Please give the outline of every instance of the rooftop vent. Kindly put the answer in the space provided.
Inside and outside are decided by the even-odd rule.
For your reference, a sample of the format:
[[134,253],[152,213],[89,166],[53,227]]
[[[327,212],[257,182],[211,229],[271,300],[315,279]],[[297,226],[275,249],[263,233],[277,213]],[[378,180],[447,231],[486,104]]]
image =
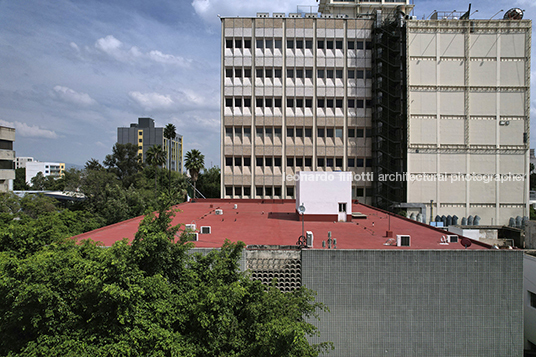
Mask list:
[[289,17],[292,18],[301,18],[301,14],[299,13],[289,13]]
[[211,227],[209,226],[201,226],[200,229],[200,234],[210,234],[211,232]]
[[223,215],[223,210],[221,209],[216,209],[215,212],[216,215]]
[[309,248],[313,248],[313,242],[314,238],[313,233],[312,231],[307,231],[306,234],[306,247]]
[[348,15],[344,14],[338,14],[337,13],[336,18],[348,18]]
[[285,13],[273,13],[273,17],[276,18],[283,18],[285,17]]
[[257,13],[257,17],[260,18],[267,18],[269,17],[269,13]]
[[317,18],[318,16],[318,14],[316,13],[306,13],[305,16],[307,18]]
[[410,245],[410,236],[408,235],[397,235],[397,246],[402,247],[402,246],[406,246],[409,247]]
[[458,241],[458,235],[447,235],[448,244],[449,243],[457,243]]
[[321,18],[333,18],[333,14],[321,14]]

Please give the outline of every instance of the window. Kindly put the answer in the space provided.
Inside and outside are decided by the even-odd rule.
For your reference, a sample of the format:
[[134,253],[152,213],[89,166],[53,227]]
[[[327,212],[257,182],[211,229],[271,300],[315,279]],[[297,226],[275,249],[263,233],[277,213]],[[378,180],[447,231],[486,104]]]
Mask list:
[[288,187],[286,188],[287,192],[287,197],[293,197],[294,195],[294,187]]
[[242,98],[235,98],[235,107],[242,107]]
[[356,190],[356,197],[364,197],[364,188],[360,187],[357,187]]
[[256,98],[256,107],[258,108],[262,108],[263,106],[263,99],[261,98]]
[[317,40],[317,48],[320,49],[324,49],[324,40]]
[[320,78],[324,78],[325,74],[325,71],[322,69],[318,69],[317,72],[317,77]]
[[326,71],[326,78],[333,78],[334,74],[334,71],[330,69],[329,69],[327,70]]
[[334,41],[332,40],[327,40],[326,43],[326,49],[333,49],[334,47]]
[[265,71],[265,77],[268,78],[272,78],[272,76],[273,72],[271,68],[266,68]]
[[226,157],[226,161],[225,162],[226,166],[232,166],[233,164],[233,162],[232,157]]
[[274,195],[277,196],[281,196],[281,187],[274,187]]
[[232,133],[233,133],[232,127],[226,127],[226,136],[231,137],[232,137]]
[[289,49],[293,49],[294,47],[294,40],[290,39],[287,39],[287,48]]
[[226,97],[225,102],[226,107],[232,107],[233,105],[233,99],[231,98],[227,98]]
[[324,128],[318,128],[317,136],[319,137],[323,137],[325,136],[325,132]]
[[355,49],[355,42],[353,41],[348,41],[347,46],[349,50],[351,50]]
[[343,42],[342,40],[338,40],[334,43],[336,44],[336,49],[341,49],[342,51],[343,47]]
[[303,78],[303,76],[304,72],[303,69],[296,69],[296,78]]
[[343,70],[336,70],[336,78],[342,79],[343,77]]
[[265,160],[265,166],[268,167],[272,167],[272,158],[270,157],[266,157]]
[[294,107],[294,99],[292,98],[287,98],[287,107],[292,108]]
[[371,158],[367,158],[365,161],[366,168],[367,167],[372,167],[372,160]]
[[235,71],[235,77],[237,78],[241,78],[242,76],[242,69],[240,68],[236,68]]
[[242,39],[235,39],[235,48],[242,48]]
[[308,157],[306,157],[305,160],[305,167],[311,167],[312,165],[312,158]]
[[365,102],[365,107],[368,108],[372,108],[372,101],[371,99],[367,99]]
[[265,134],[267,137],[271,137],[272,135],[272,128],[270,127],[266,127],[265,130]]
[[303,128],[296,128],[295,131],[296,135],[295,133],[296,137],[301,137],[299,138],[303,137]]
[[334,135],[334,129],[332,128],[327,128],[326,131],[326,136],[329,137],[333,137]]
[[[142,143],[143,141],[143,140],[141,137],[139,140],[139,143]],[[11,150],[13,149],[9,149],[7,150]]]
[[305,77],[308,78],[313,78],[313,70],[311,69],[306,69],[305,72]]
[[261,127],[257,127],[256,130],[256,135],[257,137],[261,137],[262,139],[263,135],[263,128]]
[[242,127],[235,127],[235,135],[240,137],[242,134]]
[[247,78],[251,78],[251,68],[244,68],[244,77]]
[[353,158],[348,158],[348,167],[355,167],[355,159]]
[[372,45],[372,41],[367,41],[366,40],[365,45],[366,50],[371,50],[373,46]]
[[244,137],[251,137],[251,128],[249,127],[244,127]]
[[364,49],[364,42],[362,41],[356,41],[356,49],[360,50]]
[[226,193],[224,193],[228,196],[232,196],[233,192],[232,187],[228,186],[226,186],[225,191],[226,189]]
[[299,167],[303,166],[303,158],[299,157],[298,156],[295,160],[296,162],[296,166]]
[[263,70],[261,69],[256,69],[256,77],[259,78],[263,78]]
[[246,48],[251,49],[251,39],[244,39],[244,48]]
[[287,128],[287,137],[292,138],[294,137],[294,128]]
[[294,69],[287,69],[287,78],[294,78]]
[[268,196],[272,196],[272,187],[265,187],[265,195]]
[[244,195],[246,196],[250,196],[251,192],[251,188],[249,187],[244,187]]
[[272,106],[272,98],[265,98],[265,106],[269,108],[273,107]]
[[262,196],[263,194],[263,187],[261,186],[257,186],[256,189],[256,195],[258,196]]
[[244,98],[244,107],[246,107],[251,108],[251,98]]
[[312,99],[308,98],[306,98],[305,101],[305,107],[310,108],[312,108]]
[[313,41],[311,40],[305,40],[305,48],[308,49],[312,49],[313,47]]
[[342,161],[343,163],[343,159],[341,158],[337,158],[336,157],[335,162],[336,167],[341,167],[343,166]]
[[294,167],[294,158],[292,157],[287,157],[287,167]]
[[356,79],[363,79],[364,77],[364,71],[362,70],[356,70]]
[[372,137],[372,128],[367,128],[365,132],[366,133],[366,137]]
[[317,158],[317,166],[320,167],[324,167],[324,158]]
[[277,78],[282,78],[282,70],[281,68],[277,68],[275,69],[274,70],[274,77]]
[[340,128],[336,128],[335,131],[335,137],[340,138],[344,137],[343,136],[343,130]]
[[347,204],[348,203],[339,203],[338,206],[339,206],[338,211],[339,212],[346,212]]
[[365,71],[366,75],[367,80],[368,79],[372,79],[372,70],[369,69]]
[[251,166],[251,158],[249,157],[244,157],[244,166],[249,167]]
[[351,130],[349,127],[348,132],[348,137],[353,137],[351,138],[355,137],[355,129],[352,128]]
[[299,39],[297,39],[295,45],[296,43],[296,48],[299,49],[303,49],[303,44],[304,46],[303,40]]
[[299,108],[303,108],[303,98],[296,98],[296,107]]
[[343,106],[343,100],[341,99],[336,99],[336,108],[342,108]]
[[280,138],[282,135],[282,129],[279,127],[275,128],[274,129],[274,134],[275,136]]
[[356,102],[356,106],[354,107],[359,108],[363,108],[364,106],[364,100],[360,99],[357,99]]
[[280,39],[275,39],[274,43],[274,47],[277,49],[281,49],[282,47],[282,40]]
[[257,39],[256,42],[256,48],[263,49],[264,47],[264,41],[261,39]]
[[235,195],[237,196],[241,196],[242,194],[242,187],[235,187]]
[[275,157],[274,160],[274,166],[277,167],[281,167],[282,165],[281,157]]
[[329,108],[333,108],[334,101],[332,100],[334,99],[327,99],[326,102],[326,107]]
[[348,79],[354,79],[355,77],[355,71],[353,70],[348,70]]
[[231,39],[226,39],[226,48],[228,48],[232,49],[233,47],[233,40]]
[[348,99],[348,108],[354,108],[355,106],[355,100],[353,99]]
[[268,48],[272,48],[273,46],[273,40],[271,39],[266,39],[265,42],[265,47]]
[[536,308],[536,294],[530,291],[528,291],[529,295],[530,305],[531,307]]
[[312,136],[312,128],[305,128],[305,137],[307,137],[311,138]]
[[364,159],[360,158],[356,159],[356,167],[364,167]]
[[256,157],[256,166],[259,167],[263,167],[263,158],[261,157]]
[[326,158],[326,166],[329,167],[333,167],[333,158]]
[[240,157],[235,157],[235,166],[239,167],[242,166],[242,158]]
[[325,104],[325,100],[322,98],[318,98],[317,101],[317,107],[320,108],[324,108]]
[[227,68],[226,71],[226,77],[228,78],[232,78],[233,76],[233,72],[232,68]]

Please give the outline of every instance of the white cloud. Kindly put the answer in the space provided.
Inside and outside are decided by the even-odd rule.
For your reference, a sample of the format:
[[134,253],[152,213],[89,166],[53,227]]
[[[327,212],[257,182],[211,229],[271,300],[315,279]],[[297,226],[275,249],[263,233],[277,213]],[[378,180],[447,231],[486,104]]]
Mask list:
[[161,64],[174,65],[181,67],[189,67],[192,61],[179,56],[175,56],[170,54],[165,54],[157,50],[152,50],[148,52],[144,52],[134,45],[129,49],[119,40],[112,35],[109,35],[105,37],[97,40],[94,46],[98,51],[111,57],[120,62],[133,63],[139,60],[144,60]]
[[78,105],[85,106],[90,106],[98,103],[86,93],[77,92],[67,87],[57,85],[53,89],[53,96],[65,102]]
[[174,107],[175,103],[169,95],[164,95],[157,93],[142,93],[137,91],[129,92],[129,96],[138,104],[146,110],[166,110]]
[[53,131],[39,128],[38,126],[30,126],[25,123],[19,122],[18,121],[12,122],[5,121],[0,119],[0,125],[15,128],[16,130],[16,135],[19,135],[23,137],[33,137],[51,139],[57,139],[58,135]]

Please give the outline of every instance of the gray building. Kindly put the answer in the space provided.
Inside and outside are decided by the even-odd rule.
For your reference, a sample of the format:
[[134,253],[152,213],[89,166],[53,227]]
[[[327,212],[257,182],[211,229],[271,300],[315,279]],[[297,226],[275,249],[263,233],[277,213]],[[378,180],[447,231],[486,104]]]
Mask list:
[[7,127],[0,126],[0,192],[13,191],[13,181],[15,178],[15,167],[14,162],[15,156],[15,152],[13,149],[13,143],[15,140],[15,129]]
[[175,139],[169,140],[164,137],[164,127],[155,127],[154,119],[150,118],[138,118],[138,123],[131,123],[129,127],[119,127],[117,134],[117,143],[122,144],[130,143],[137,146],[139,155],[141,155],[143,163],[145,161],[146,153],[148,149],[155,145],[160,145],[166,153],[166,161],[162,167],[167,168],[170,161],[171,154],[171,171],[182,172],[183,168],[183,139],[182,135],[177,135]]

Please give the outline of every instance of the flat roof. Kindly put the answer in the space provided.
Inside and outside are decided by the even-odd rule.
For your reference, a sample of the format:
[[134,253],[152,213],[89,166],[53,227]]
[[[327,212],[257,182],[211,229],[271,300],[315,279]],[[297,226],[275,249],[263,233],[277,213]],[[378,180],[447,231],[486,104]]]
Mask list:
[[[302,223],[295,209],[295,200],[287,200],[221,199],[205,199],[181,204],[174,207],[180,210],[172,220],[172,224],[195,224],[198,232],[201,226],[211,226],[210,234],[198,234],[198,241],[193,242],[196,248],[219,248],[227,238],[233,242],[241,241],[248,245],[295,246],[302,231]],[[465,249],[461,242],[445,244],[442,239],[448,232],[362,204],[352,203],[352,211],[361,213],[360,218],[354,218],[351,222],[315,221],[305,221],[305,231],[312,231],[314,238],[313,249],[328,249],[322,247],[322,241],[326,241],[327,247],[328,231],[337,241],[336,249],[423,249],[442,250]],[[114,242],[127,238],[131,243],[143,216],[138,217],[75,236],[75,240],[90,239],[101,242],[106,246],[111,246]],[[410,247],[396,247],[396,235],[410,235]],[[490,249],[489,245],[471,239],[471,244],[467,249]],[[386,235],[387,230],[391,230],[395,239],[394,245],[384,245],[389,242],[393,244]],[[217,215],[215,209],[222,209],[223,215]]]

